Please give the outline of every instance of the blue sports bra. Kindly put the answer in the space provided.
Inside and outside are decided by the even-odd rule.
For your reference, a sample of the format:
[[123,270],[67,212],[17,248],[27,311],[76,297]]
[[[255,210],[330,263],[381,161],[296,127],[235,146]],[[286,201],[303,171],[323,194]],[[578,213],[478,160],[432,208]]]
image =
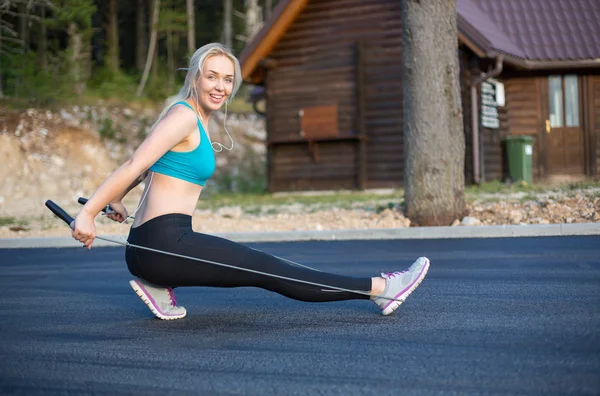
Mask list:
[[[151,166],[150,170],[154,172],[163,174],[204,186],[206,182],[213,174],[216,166],[213,149],[201,123],[199,118],[197,122],[200,136],[200,143],[193,151],[181,152],[168,151]],[[193,108],[186,102],[181,101],[174,104],[173,106],[180,104],[184,105],[193,111]]]

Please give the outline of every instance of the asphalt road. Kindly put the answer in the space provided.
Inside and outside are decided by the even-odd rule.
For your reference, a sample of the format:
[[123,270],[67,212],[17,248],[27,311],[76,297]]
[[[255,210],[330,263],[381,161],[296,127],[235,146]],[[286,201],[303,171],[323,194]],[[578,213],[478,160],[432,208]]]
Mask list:
[[600,394],[600,237],[548,237],[544,238],[319,242],[252,244],[257,248],[324,270],[362,276],[407,268],[419,255],[429,256],[433,264],[425,281],[393,315],[384,318],[370,300],[314,304],[298,302],[258,289],[178,288],[178,302],[188,309],[188,318],[176,321],[157,321],[130,288],[122,248],[0,250],[0,395],[123,394],[150,395],[454,395],[473,394],[534,395]]

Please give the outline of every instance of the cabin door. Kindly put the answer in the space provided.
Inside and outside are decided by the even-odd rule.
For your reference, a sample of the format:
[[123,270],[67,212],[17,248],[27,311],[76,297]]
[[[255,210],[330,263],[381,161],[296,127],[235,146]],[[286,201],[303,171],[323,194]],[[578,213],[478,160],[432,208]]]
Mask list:
[[547,104],[544,136],[546,171],[546,176],[577,176],[585,174],[585,163],[584,136],[582,124],[581,99],[581,81],[577,75],[552,75],[548,77],[547,94]]

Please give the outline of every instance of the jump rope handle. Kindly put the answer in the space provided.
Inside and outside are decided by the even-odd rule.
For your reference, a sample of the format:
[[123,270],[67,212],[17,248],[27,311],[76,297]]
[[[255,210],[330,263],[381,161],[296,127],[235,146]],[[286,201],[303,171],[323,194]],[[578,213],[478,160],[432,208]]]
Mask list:
[[53,213],[67,224],[72,230],[74,223],[74,218],[72,217],[67,213],[60,207],[52,201],[48,199],[45,203],[45,206],[49,208]]
[[[102,210],[105,214],[114,214],[115,212],[110,205],[106,205]],[[88,200],[87,198],[79,197],[78,199],[78,203],[82,205],[84,205],[86,204]]]

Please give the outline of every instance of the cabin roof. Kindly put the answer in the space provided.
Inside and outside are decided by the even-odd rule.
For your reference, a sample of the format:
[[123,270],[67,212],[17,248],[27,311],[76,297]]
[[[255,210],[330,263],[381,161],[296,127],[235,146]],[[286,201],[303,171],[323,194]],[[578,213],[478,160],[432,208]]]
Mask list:
[[[492,58],[502,54],[506,61],[516,67],[528,69],[539,69],[581,67],[600,67],[600,0],[457,0],[457,23],[460,40],[479,56]],[[279,40],[306,6],[310,0],[281,0],[264,26],[246,46],[240,55],[240,61],[244,80],[256,83],[261,81],[262,77],[256,73],[262,59],[268,56]]]
[[536,61],[567,61],[592,60],[600,58],[600,1],[594,0],[457,0],[458,28],[462,33],[471,32],[479,36],[477,42],[485,52],[496,51],[525,60]]

